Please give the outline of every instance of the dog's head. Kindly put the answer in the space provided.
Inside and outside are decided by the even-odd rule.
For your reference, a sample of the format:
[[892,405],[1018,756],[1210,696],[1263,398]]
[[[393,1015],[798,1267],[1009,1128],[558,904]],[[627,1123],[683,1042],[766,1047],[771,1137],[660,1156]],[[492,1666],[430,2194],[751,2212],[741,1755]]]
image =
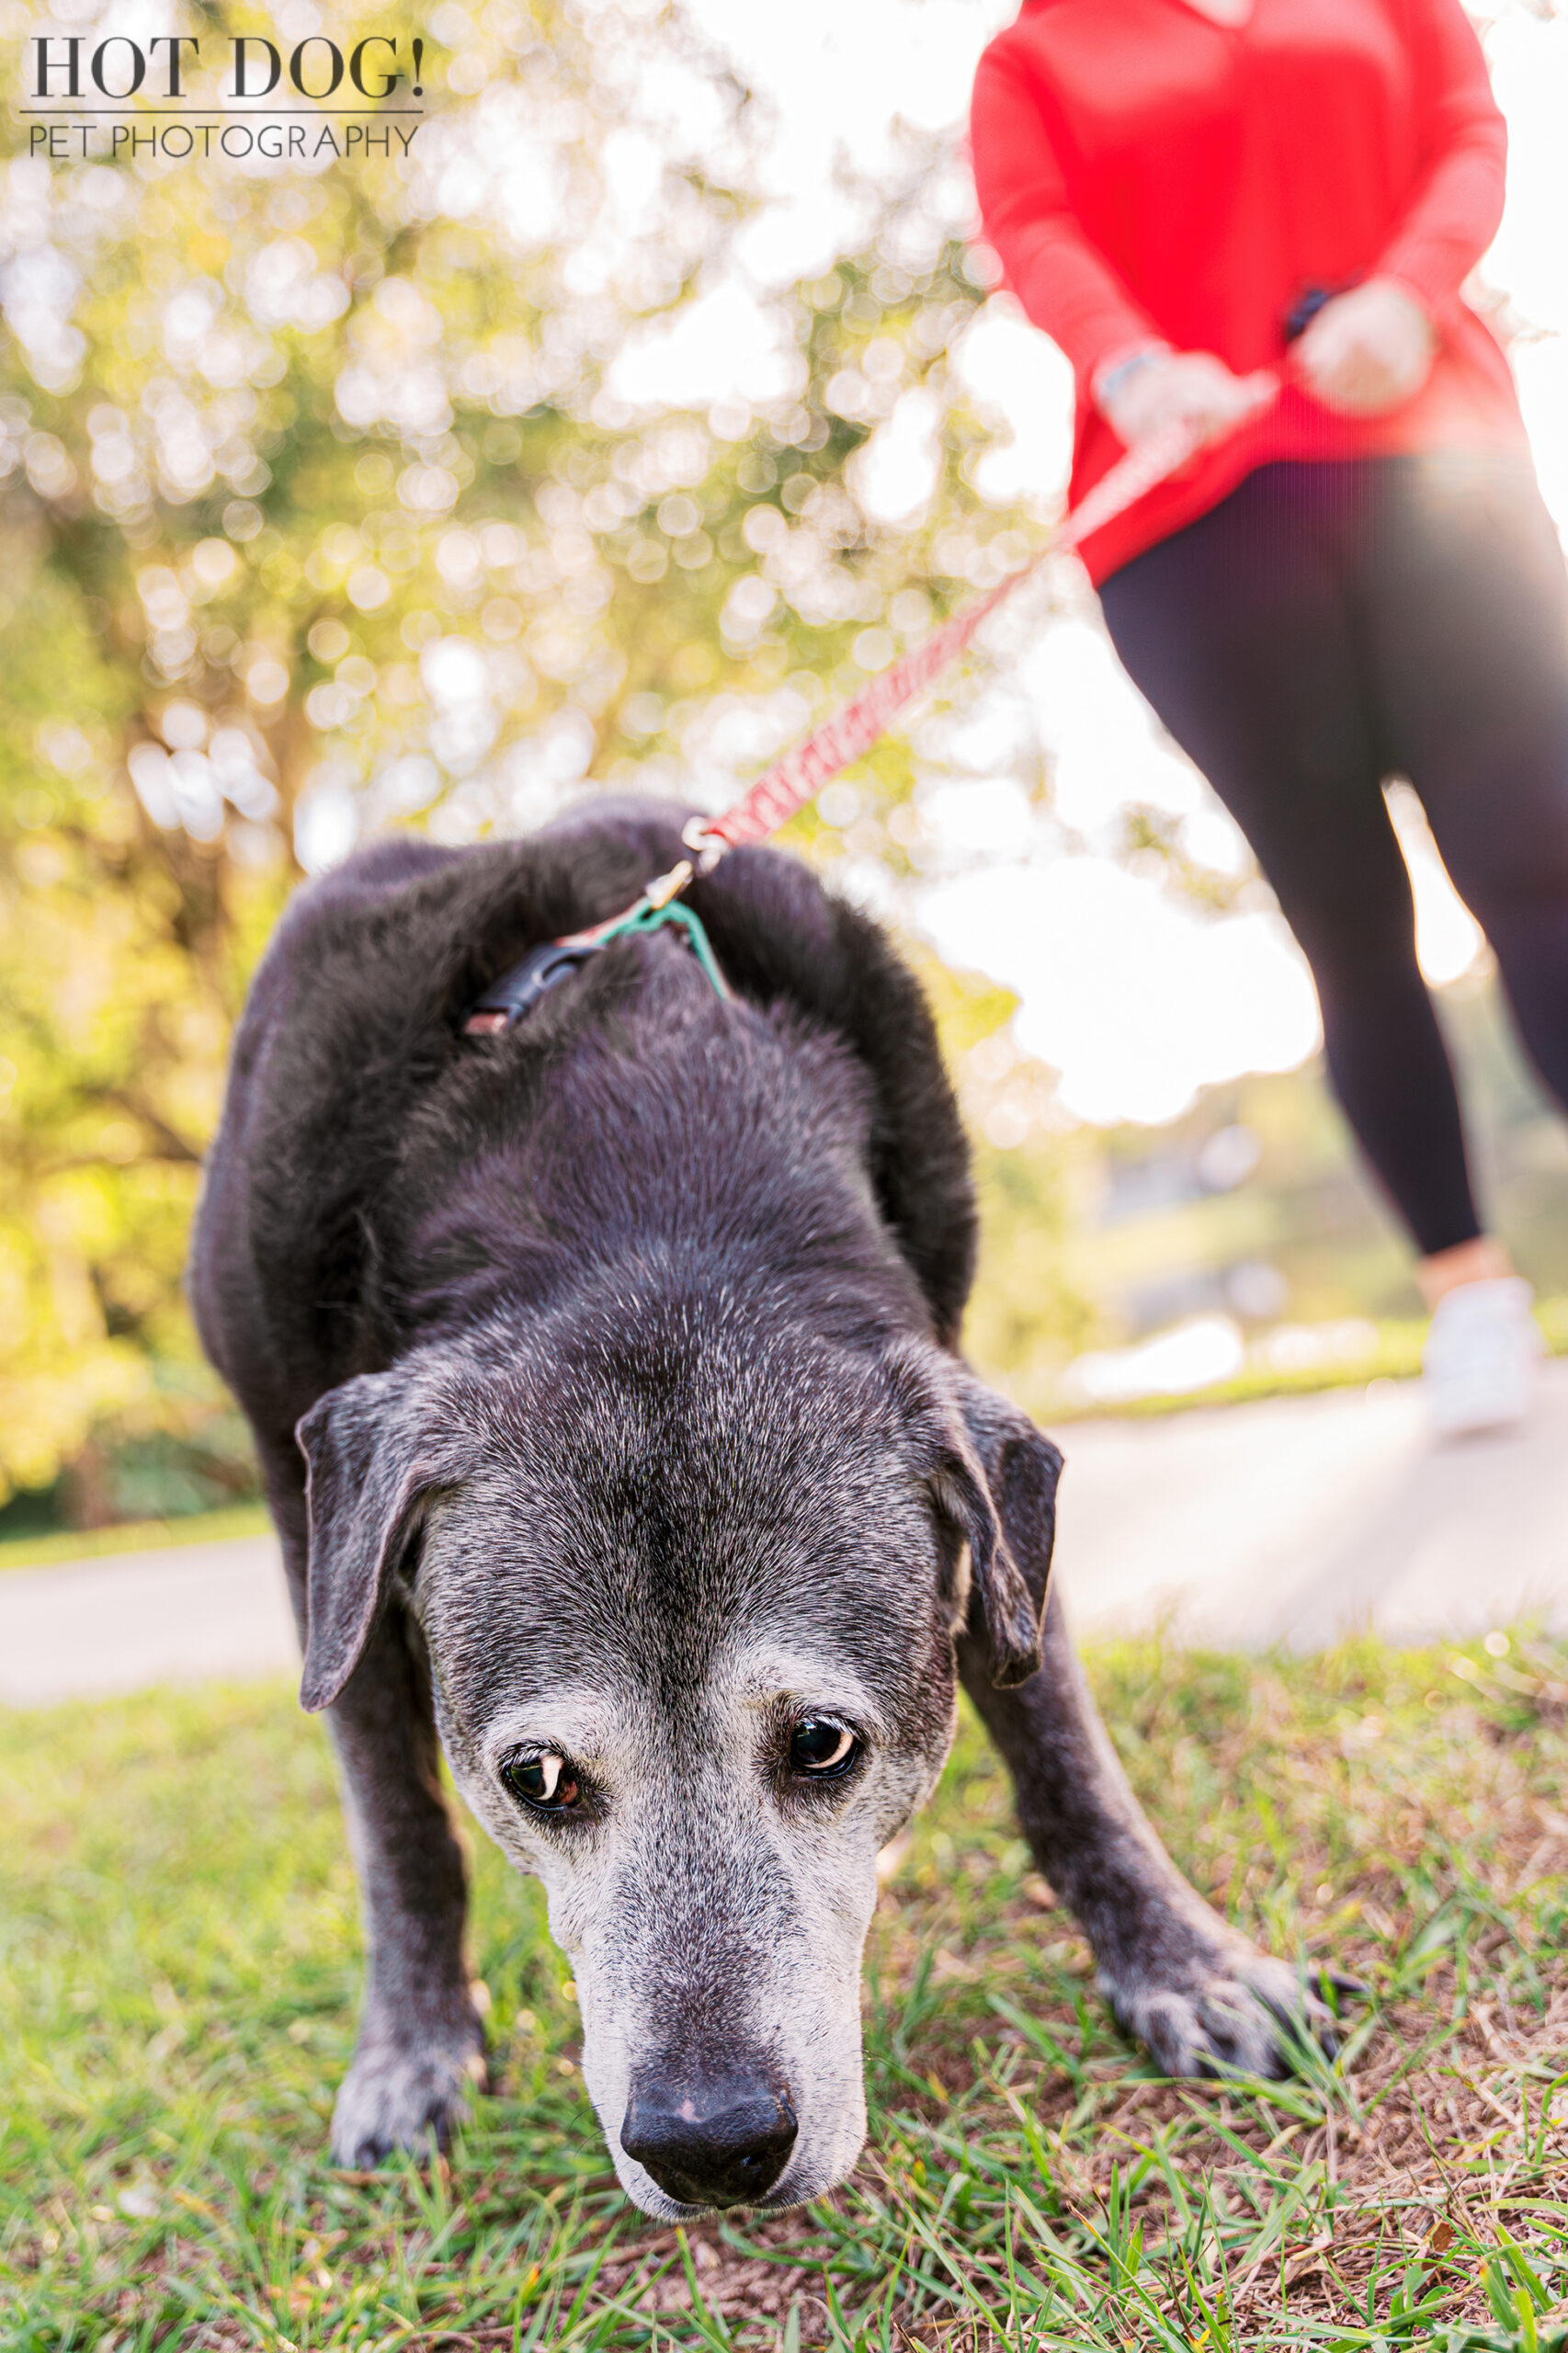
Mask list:
[[953,1733],[956,1633],[967,1620],[997,1682],[1023,1681],[1037,1666],[1059,1455],[1023,1416],[938,1352],[907,1341],[867,1354],[678,1298],[536,1325],[515,1347],[458,1356],[432,1350],[329,1393],[299,1426],[310,1469],[309,1621],[303,1704],[325,1706],[347,1682],[390,1589],[404,1590],[425,1633],[443,1745],[466,1801],[511,1859],[544,1881],[553,1934],[573,1960],[584,2025],[584,2073],[625,2188],[642,2208],[667,2218],[717,2204],[799,2204],[844,2177],[863,2140],[858,1964],[876,1895],[875,1859],[937,1780]]

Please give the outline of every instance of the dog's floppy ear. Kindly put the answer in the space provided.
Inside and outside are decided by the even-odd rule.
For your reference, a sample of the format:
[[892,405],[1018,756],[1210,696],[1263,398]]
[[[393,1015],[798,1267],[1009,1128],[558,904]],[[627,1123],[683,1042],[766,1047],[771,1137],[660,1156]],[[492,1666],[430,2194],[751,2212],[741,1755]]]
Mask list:
[[[903,1401],[923,1445],[926,1481],[935,1510],[969,1552],[969,1618],[972,1631],[985,1642],[992,1681],[1001,1688],[1027,1682],[1041,1664],[1040,1636],[1054,1537],[1055,1493],[1063,1458],[1022,1411],[980,1382],[961,1365],[922,1349],[899,1354],[892,1370]],[[951,1598],[960,1607],[966,1597],[956,1589]]]
[[313,1713],[336,1699],[363,1654],[392,1577],[416,1529],[420,1508],[434,1492],[460,1477],[472,1449],[463,1443],[443,1383],[404,1370],[357,1377],[321,1397],[297,1424],[295,1437],[307,1461],[308,1557],[306,1643],[300,1704]]
[[983,1563],[973,1533],[969,1534],[972,1578],[978,1586],[993,1683],[1008,1688],[1027,1681],[1041,1665],[1041,1633],[1055,1535],[1055,1498],[1063,1459],[1060,1450],[1019,1408],[965,1372],[960,1379],[960,1405],[969,1443],[983,1470],[991,1519],[998,1525],[1000,1540]]

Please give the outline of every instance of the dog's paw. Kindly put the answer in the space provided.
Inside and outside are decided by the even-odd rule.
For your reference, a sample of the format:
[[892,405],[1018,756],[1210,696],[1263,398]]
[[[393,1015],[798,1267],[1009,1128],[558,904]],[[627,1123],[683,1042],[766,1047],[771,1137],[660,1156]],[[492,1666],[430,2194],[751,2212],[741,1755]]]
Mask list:
[[1216,2076],[1235,2071],[1275,2079],[1298,2072],[1314,2049],[1331,2059],[1338,2047],[1336,2022],[1330,2007],[1293,1967],[1240,1940],[1193,1952],[1164,1980],[1153,1976],[1105,1987],[1119,2024],[1146,2045],[1163,2073],[1173,2077]]
[[473,2090],[485,2088],[486,2077],[483,2031],[477,2017],[423,2035],[367,2020],[356,2053],[335,2105],[331,2145],[335,2164],[354,2170],[369,2168],[397,2149],[422,2152],[448,2143],[452,2129],[465,2114]]

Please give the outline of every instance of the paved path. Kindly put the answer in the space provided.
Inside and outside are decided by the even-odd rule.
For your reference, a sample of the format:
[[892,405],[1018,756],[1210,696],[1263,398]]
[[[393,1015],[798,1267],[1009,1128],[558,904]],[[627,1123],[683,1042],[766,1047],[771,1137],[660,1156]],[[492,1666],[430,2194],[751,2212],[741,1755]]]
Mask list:
[[1225,1410],[1193,1411],[1142,1424],[1104,1422],[1067,1429],[1058,1558],[1077,1628],[1108,1631],[1160,1622],[1188,1643],[1316,1649],[1345,1632],[1369,1628],[1402,1643],[1473,1633],[1532,1617],[1568,1629],[1568,1358],[1547,1367],[1535,1415],[1520,1432],[1436,1448],[1427,1436],[1417,1384],[1409,1381]]
[[[1164,1621],[1177,1639],[1226,1645],[1315,1647],[1361,1626],[1403,1642],[1472,1633],[1531,1615],[1568,1628],[1568,1359],[1548,1367],[1538,1413],[1522,1434],[1435,1449],[1427,1439],[1414,1383],[1173,1415],[1160,1420],[1074,1425],[1063,1434],[1069,1461],[1062,1493],[1058,1568],[1076,1627],[1084,1632],[1127,1631]],[[25,1705],[179,1682],[296,1672],[298,1656],[274,1542],[264,1537],[174,1548],[0,1575],[0,1704]]]
[[251,1678],[298,1669],[299,1654],[276,1540],[265,1535],[97,1557],[83,1563],[0,1574],[0,1705],[38,1705],[70,1697],[99,1697],[163,1683]]

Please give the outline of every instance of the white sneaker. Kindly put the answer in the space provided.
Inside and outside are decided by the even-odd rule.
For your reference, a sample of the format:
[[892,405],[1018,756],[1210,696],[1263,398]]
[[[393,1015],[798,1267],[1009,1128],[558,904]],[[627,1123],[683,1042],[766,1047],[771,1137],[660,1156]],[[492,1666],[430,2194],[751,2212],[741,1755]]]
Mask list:
[[1459,1286],[1443,1296],[1433,1315],[1424,1353],[1424,1388],[1431,1426],[1438,1438],[1450,1438],[1508,1427],[1525,1419],[1533,1402],[1543,1341],[1530,1312],[1533,1294],[1527,1281],[1516,1277],[1476,1281]]

